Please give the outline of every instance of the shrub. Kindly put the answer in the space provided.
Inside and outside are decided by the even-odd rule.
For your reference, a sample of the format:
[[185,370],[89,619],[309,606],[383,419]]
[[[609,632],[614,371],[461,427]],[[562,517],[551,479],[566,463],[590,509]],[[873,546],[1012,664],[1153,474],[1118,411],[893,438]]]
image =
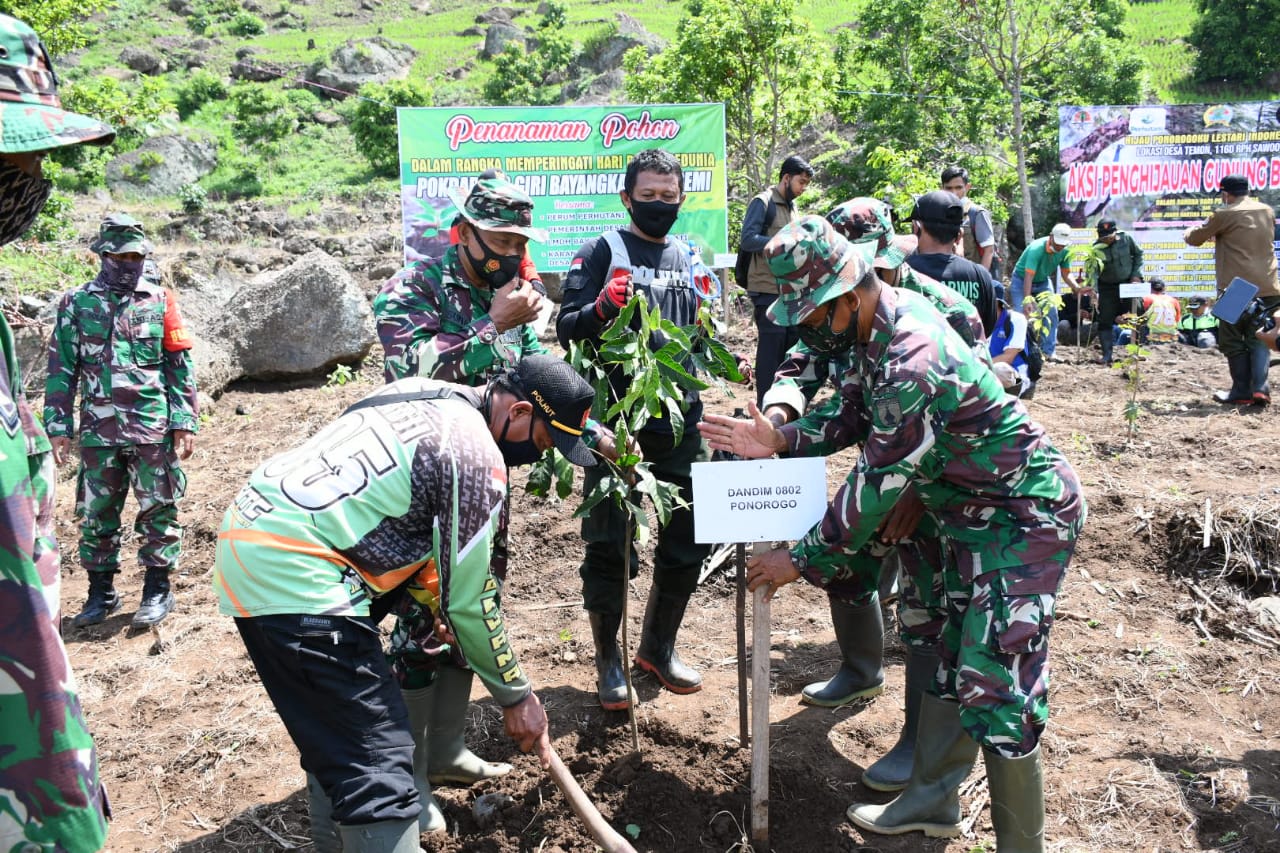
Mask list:
[[74,206],[74,200],[69,196],[56,190],[51,192],[46,204],[23,238],[45,243],[68,239],[75,234],[71,216]]
[[233,35],[244,37],[250,37],[263,34],[265,30],[265,24],[259,17],[243,11],[233,17],[228,25],[228,32]]
[[288,99],[282,91],[259,84],[248,83],[233,87],[230,97],[234,118],[231,132],[243,145],[270,144],[286,137],[296,129],[298,123],[297,116]]
[[179,189],[178,196],[183,212],[190,215],[199,213],[204,210],[207,204],[207,191],[197,183],[185,184]]
[[177,90],[176,105],[179,116],[185,120],[200,109],[204,104],[214,101],[227,99],[228,87],[220,77],[204,69],[200,69],[191,74],[186,83]]
[[359,90],[359,101],[350,119],[350,129],[360,151],[378,174],[389,177],[397,175],[399,159],[396,108],[400,106],[427,106],[430,102],[430,93],[417,82],[407,81],[389,81],[385,84],[367,84]]

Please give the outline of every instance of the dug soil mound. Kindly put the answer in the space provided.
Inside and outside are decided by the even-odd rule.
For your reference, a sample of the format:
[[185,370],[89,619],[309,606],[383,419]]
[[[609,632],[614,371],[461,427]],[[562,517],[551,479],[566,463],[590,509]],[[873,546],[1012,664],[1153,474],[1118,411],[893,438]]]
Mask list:
[[[1052,717],[1044,742],[1048,849],[1060,851],[1280,850],[1280,657],[1277,638],[1246,609],[1249,597],[1275,594],[1274,538],[1244,556],[1239,529],[1250,510],[1271,519],[1278,503],[1277,420],[1273,411],[1225,409],[1208,401],[1209,390],[1227,380],[1222,356],[1181,347],[1161,347],[1137,365],[1139,418],[1132,437],[1123,413],[1128,393],[1122,371],[1087,363],[1087,353],[1065,347],[1066,363],[1050,364],[1030,409],[1079,471],[1090,504],[1089,519],[1060,599],[1052,640]],[[156,635],[127,628],[142,582],[127,541],[120,584],[128,606],[101,627],[64,630],[115,811],[109,851],[257,851],[309,849],[304,778],[294,749],[260,686],[230,619],[218,615],[210,577],[215,532],[232,497],[259,461],[304,439],[381,381],[379,366],[369,364],[351,385],[237,386],[220,399],[198,438],[183,515],[187,530],[176,611]],[[603,712],[595,701],[591,635],[580,601],[578,523],[570,518],[577,499],[551,505],[517,489],[514,493],[511,575],[505,599],[512,639],[548,710],[554,747],[611,824],[641,851],[743,851],[750,824],[750,752],[739,743],[733,583],[716,573],[699,589],[679,637],[682,656],[705,675],[702,692],[676,697],[637,671],[640,753],[634,754],[625,714]],[[803,685],[829,676],[839,660],[823,593],[795,583],[775,597],[772,614],[770,838],[775,851],[963,851],[994,848],[981,764],[962,788],[967,835],[954,841],[864,836],[843,817],[850,803],[886,799],[859,784],[860,772],[893,744],[901,721],[903,651],[895,636],[886,637],[886,693],[863,705],[830,711],[798,704]],[[513,762],[512,775],[474,788],[440,791],[449,831],[423,840],[430,851],[589,851],[596,848],[549,777],[504,737],[498,709],[477,683],[469,718],[469,742],[485,757]],[[66,615],[79,611],[87,584],[77,561],[71,471],[65,471],[58,498]],[[644,571],[631,590],[630,637],[637,638],[650,575]],[[471,805],[487,792],[503,795],[492,826],[479,826]],[[833,488],[855,457],[846,452],[827,465]],[[723,412],[742,402],[715,394],[709,407]],[[1208,518],[1210,548],[1194,545]],[[749,326],[735,330],[743,349],[749,347]]]

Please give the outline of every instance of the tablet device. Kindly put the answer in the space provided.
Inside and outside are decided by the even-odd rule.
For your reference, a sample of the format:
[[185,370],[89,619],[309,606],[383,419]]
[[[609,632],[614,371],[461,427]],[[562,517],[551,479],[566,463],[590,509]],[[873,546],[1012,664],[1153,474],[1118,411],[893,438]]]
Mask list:
[[1211,310],[1212,315],[1229,324],[1234,324],[1238,322],[1242,314],[1252,301],[1258,292],[1258,286],[1236,276],[1220,296]]

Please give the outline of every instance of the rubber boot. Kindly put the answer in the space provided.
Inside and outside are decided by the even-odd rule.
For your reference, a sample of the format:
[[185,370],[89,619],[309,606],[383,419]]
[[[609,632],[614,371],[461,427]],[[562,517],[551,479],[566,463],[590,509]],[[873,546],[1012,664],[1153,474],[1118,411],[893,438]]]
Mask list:
[[978,745],[960,726],[959,704],[927,693],[922,698],[911,779],[900,795],[887,805],[853,804],[847,811],[847,816],[856,826],[874,833],[895,835],[919,830],[929,837],[950,838],[960,835],[961,809],[958,794],[958,787],[968,775],[977,757]]
[[599,701],[603,709],[612,711],[628,709],[635,700],[634,695],[629,694],[622,659],[617,641],[617,635],[621,620],[621,614],[588,612],[595,648],[595,660],[597,671],[597,687]]
[[1114,337],[1111,329],[1107,329],[1105,333],[1099,336],[1099,341],[1102,353],[1102,363],[1107,366],[1112,365],[1113,359]]
[[662,685],[674,693],[684,695],[699,691],[703,687],[700,674],[683,663],[675,649],[675,641],[690,597],[663,593],[655,583],[651,588],[646,609],[641,640],[634,663],[643,670],[654,674]]
[[935,649],[919,649],[912,647],[909,652],[905,667],[905,709],[904,722],[897,741],[890,751],[865,770],[862,776],[862,783],[870,789],[887,792],[900,791],[906,787],[910,779],[912,769],[918,723],[922,698],[934,681],[939,663],[939,657]]
[[339,830],[345,853],[421,853],[418,835],[418,820],[408,819],[357,825],[340,825]]
[[78,627],[85,627],[102,623],[121,608],[123,602],[113,586],[114,572],[89,571],[89,591],[87,600],[80,613],[73,618],[73,626]]
[[343,846],[337,827],[332,818],[332,803],[315,776],[309,772],[306,777],[307,781],[310,821],[310,831],[314,853],[343,853]]
[[1228,356],[1227,361],[1232,383],[1230,390],[1214,392],[1213,396],[1216,401],[1224,404],[1247,405],[1252,403],[1252,371],[1251,352],[1247,351]]
[[1268,378],[1270,361],[1270,351],[1259,340],[1251,343],[1250,355],[1251,399],[1253,404],[1262,406],[1269,405],[1270,399]]
[[1030,754],[1015,758],[1004,757],[989,749],[983,750],[988,780],[991,808],[991,816],[999,853],[1044,853],[1044,825],[1045,813],[1040,749],[1038,745]]
[[164,568],[151,567],[146,570],[140,606],[131,623],[136,627],[146,627],[158,624],[174,609],[176,602],[170,587],[169,570]]
[[429,754],[429,733],[432,727],[432,714],[435,698],[432,694],[435,686],[412,690],[401,690],[408,711],[409,725],[414,746],[413,759],[413,779],[419,794],[422,810],[418,818],[418,830],[423,833],[440,831],[446,829],[446,822],[442,812],[433,796],[428,778]]
[[508,763],[488,762],[473,753],[466,745],[464,735],[474,673],[470,670],[446,664],[439,668],[434,685],[429,689],[433,693],[427,752],[427,777],[432,785],[456,785],[469,786],[477,782],[506,775],[514,768]]
[[829,680],[808,685],[803,689],[800,701],[804,704],[826,707],[838,707],[858,700],[875,696],[883,692],[883,616],[877,596],[873,596],[869,604],[855,605],[833,598],[829,600],[832,621],[842,660],[839,671]]

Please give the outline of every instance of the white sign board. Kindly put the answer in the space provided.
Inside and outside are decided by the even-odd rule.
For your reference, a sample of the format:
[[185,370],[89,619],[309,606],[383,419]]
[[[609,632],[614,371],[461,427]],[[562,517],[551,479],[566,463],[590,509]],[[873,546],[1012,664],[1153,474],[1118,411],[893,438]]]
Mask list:
[[697,463],[692,466],[693,507],[696,543],[728,543],[800,539],[822,518],[828,506],[825,458],[770,459]]
[[1145,281],[1140,282],[1130,282],[1120,283],[1119,288],[1119,294],[1120,298],[1133,298],[1149,296],[1151,292],[1150,283]]
[[715,253],[713,257],[712,269],[734,269],[737,262],[737,253]]

